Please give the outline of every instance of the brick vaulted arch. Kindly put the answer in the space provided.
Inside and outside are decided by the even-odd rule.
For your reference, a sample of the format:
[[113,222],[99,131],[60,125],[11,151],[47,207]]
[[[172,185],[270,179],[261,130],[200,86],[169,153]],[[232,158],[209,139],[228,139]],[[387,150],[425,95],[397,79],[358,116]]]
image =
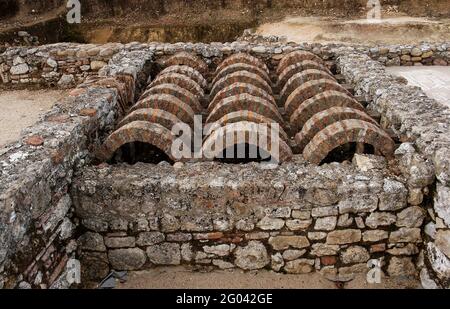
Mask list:
[[324,61],[318,56],[313,53],[306,51],[296,50],[298,51],[295,51],[291,52],[282,58],[277,68],[277,74],[281,74],[286,68],[294,64],[301,62],[305,60],[310,60],[322,65],[325,65]]
[[243,63],[255,66],[261,69],[267,73],[268,75],[269,71],[267,67],[264,63],[264,62],[257,58],[251,55],[244,53],[237,53],[232,55],[227,58],[218,66],[216,70],[216,74],[223,70],[225,67],[238,63]]
[[213,85],[219,80],[224,77],[235,72],[242,71],[247,71],[251,73],[256,74],[266,81],[270,86],[271,82],[271,81],[266,71],[256,66],[248,64],[242,63],[237,63],[224,67],[220,72],[219,71],[215,77],[212,82]]
[[271,95],[272,95],[272,89],[270,85],[259,76],[255,74],[245,71],[239,71],[228,75],[224,77],[215,83],[210,93],[210,96],[213,97],[220,91],[226,87],[236,82],[247,83],[251,84],[262,89]]
[[290,121],[291,126],[296,133],[301,130],[305,123],[314,115],[328,109],[332,107],[348,107],[362,111],[364,111],[364,107],[358,102],[348,95],[339,91],[332,90],[328,90],[320,93],[312,97],[301,103],[291,116]]
[[161,125],[169,130],[172,130],[173,126],[178,123],[181,123],[182,121],[172,114],[166,111],[159,109],[147,108],[143,108],[145,109],[140,109],[136,110],[125,117],[118,125],[119,128],[128,124],[135,121],[145,121],[153,123],[157,123]]
[[297,134],[295,138],[299,150],[303,151],[304,147],[313,139],[315,135],[328,126],[336,122],[348,119],[357,119],[365,121],[373,124],[378,126],[375,120],[374,120],[364,112],[360,110],[355,109],[348,107],[332,107],[316,114],[309,119],[305,124],[302,129],[302,131]]
[[160,76],[161,75],[172,73],[177,73],[185,75],[196,82],[198,85],[204,89],[206,89],[208,85],[207,81],[205,79],[202,74],[195,69],[189,66],[183,65],[174,65],[169,67],[168,67],[160,72]]
[[210,103],[208,107],[208,113],[210,113],[217,104],[222,100],[228,97],[246,93],[255,96],[260,97],[267,100],[275,105],[277,105],[272,95],[270,95],[262,89],[251,84],[245,83],[241,83],[237,82],[230,85],[224,88],[218,92]]
[[206,121],[208,123],[214,122],[218,120],[222,117],[229,113],[241,110],[247,110],[252,111],[259,114],[271,119],[275,122],[277,122],[281,125],[283,125],[283,120],[276,107],[271,103],[265,99],[247,94],[240,94],[232,97],[228,97],[219,102],[211,112],[208,117]]
[[167,67],[177,65],[184,65],[192,67],[203,75],[207,74],[208,70],[208,66],[207,65],[204,61],[193,55],[189,53],[185,52],[180,52],[176,54],[167,59],[164,63],[165,67]]
[[[219,157],[228,146],[246,143],[262,149],[273,156],[276,161],[281,162],[289,161],[292,157],[292,151],[288,145],[281,139],[277,136],[277,141],[274,140],[278,146],[278,154],[275,153],[272,147],[272,139],[271,132],[269,131],[264,132],[258,129],[258,125],[252,122],[242,121],[241,122],[231,123],[217,129],[212,132],[208,137],[203,144],[202,150],[205,158],[211,160]],[[256,145],[253,138],[256,134],[257,138]],[[239,140],[238,136],[244,137],[244,140]],[[261,143],[262,139],[266,143]]]
[[149,87],[157,86],[163,84],[171,83],[179,86],[193,93],[200,101],[204,96],[204,92],[200,85],[190,78],[185,75],[177,73],[169,73],[160,75],[151,83]]
[[180,100],[186,103],[191,106],[194,112],[199,112],[203,109],[197,97],[189,91],[177,85],[173,84],[161,84],[147,89],[144,93],[139,99],[142,100],[149,96],[153,95],[162,94],[166,94],[174,96]]
[[280,98],[281,102],[285,103],[290,94],[297,88],[307,82],[312,80],[323,79],[329,79],[335,81],[334,77],[324,71],[315,69],[309,69],[298,73],[294,74],[286,83],[280,93]]
[[[214,123],[219,127],[225,126],[227,124],[239,122],[244,121],[253,122],[259,124],[267,124],[270,128],[274,122],[273,120],[269,118],[254,112],[247,110],[239,110],[241,111],[236,111],[225,115]],[[279,129],[280,138],[286,142],[290,139],[280,124]],[[208,135],[212,132],[204,132]]]
[[152,123],[145,121],[134,121],[120,128],[112,133],[106,140],[97,154],[98,158],[104,161],[109,160],[119,148],[126,144],[134,142],[140,142],[150,144],[156,147],[162,151],[171,159],[175,161],[172,155],[171,150],[172,143],[174,139],[174,135],[167,129],[160,124]]
[[296,74],[306,70],[313,69],[323,71],[329,74],[329,76],[333,74],[324,66],[314,61],[309,60],[305,60],[300,62],[299,62],[287,67],[286,69],[282,71],[279,75],[277,86],[278,90],[282,90],[285,85],[290,78]]
[[144,99],[139,101],[132,107],[130,111],[133,112],[140,109],[147,108],[160,109],[170,113],[174,115],[179,119],[184,122],[190,125],[193,125],[194,117],[195,113],[193,109],[188,105],[177,98],[171,95],[161,94],[148,96]]
[[303,102],[316,95],[324,92],[329,90],[333,90],[348,94],[348,91],[336,82],[328,79],[321,79],[317,80],[313,80],[305,83],[301,86],[295,89],[287,99],[285,105],[286,114],[291,117],[294,112]]
[[313,138],[304,149],[303,154],[304,158],[314,164],[320,164],[333,149],[350,142],[363,143],[369,144],[373,146],[375,150],[387,157],[392,157],[395,146],[394,141],[390,138],[388,134],[383,131],[378,127],[371,123],[354,119],[349,119],[333,123],[322,130],[317,134]]

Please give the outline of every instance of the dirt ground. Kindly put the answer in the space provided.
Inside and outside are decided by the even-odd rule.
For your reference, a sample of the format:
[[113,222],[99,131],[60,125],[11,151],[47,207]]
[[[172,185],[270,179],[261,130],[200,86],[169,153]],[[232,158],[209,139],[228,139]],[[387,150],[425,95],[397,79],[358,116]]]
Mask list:
[[58,90],[35,90],[37,91],[28,90],[2,91],[0,93],[0,148],[8,143],[18,139],[22,130],[27,127],[33,125],[39,118],[39,116],[50,110],[57,100],[65,96],[66,92]]
[[[328,280],[318,273],[295,275],[281,274],[264,270],[256,272],[244,272],[240,270],[205,272],[193,271],[183,267],[160,267],[148,271],[130,272],[125,283],[118,283],[117,288],[122,289],[205,289],[211,288],[226,289],[281,289],[285,288],[298,289],[338,289],[336,283]],[[403,288],[415,289],[420,287],[420,283],[417,280],[402,278],[393,279],[383,278],[381,284],[368,284],[364,274],[362,274],[355,277],[355,279],[345,284],[344,288],[381,289]]]
[[288,17],[279,22],[272,22],[263,24],[257,28],[256,33],[262,35],[267,35],[286,36],[288,41],[301,42],[316,42],[327,43],[325,42],[388,44],[399,44],[416,43],[422,41],[446,41],[450,40],[450,19],[444,19],[436,20],[432,19],[403,16],[381,18],[381,20],[354,19],[339,19],[327,17]]
[[390,74],[401,76],[408,80],[409,85],[421,87],[428,96],[442,103],[450,108],[450,67],[446,66],[434,66],[432,67],[428,66],[426,67],[388,67],[387,70]]

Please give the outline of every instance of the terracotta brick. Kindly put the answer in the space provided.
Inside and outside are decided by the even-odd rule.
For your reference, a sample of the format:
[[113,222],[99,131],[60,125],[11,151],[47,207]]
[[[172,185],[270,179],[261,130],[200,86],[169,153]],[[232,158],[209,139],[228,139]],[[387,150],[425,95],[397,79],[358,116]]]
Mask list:
[[293,77],[294,75],[302,72],[308,70],[312,69],[322,71],[328,74],[328,75],[332,75],[332,73],[324,66],[314,61],[308,60],[304,60],[302,61],[289,66],[279,74],[278,83],[277,82],[277,87],[279,90],[283,89],[283,88],[289,79]]
[[199,59],[199,58],[189,53],[185,52],[180,52],[169,58],[163,63],[167,67],[177,65],[184,65],[189,66],[193,68],[199,72],[204,75],[208,73],[208,67],[204,61]]
[[281,60],[277,68],[277,75],[281,74],[287,67],[299,62],[301,62],[305,60],[309,60],[314,61],[319,64],[325,65],[325,64],[321,58],[313,53],[306,51],[297,50],[289,53],[281,59]]
[[44,144],[44,140],[41,136],[35,135],[33,136],[31,136],[25,139],[24,143],[31,146],[40,146]]
[[157,76],[155,80],[150,84],[150,87],[154,87],[163,84],[174,84],[180,86],[180,87],[190,91],[192,93],[200,100],[204,97],[204,92],[200,85],[190,78],[185,75],[177,73],[168,73],[161,75]]
[[175,124],[183,122],[172,114],[166,111],[160,109],[146,108],[143,109],[139,109],[134,111],[128,115],[118,124],[118,128],[123,126],[134,121],[147,121],[153,123],[157,123],[161,125],[171,131]]
[[159,73],[162,75],[172,73],[177,73],[185,75],[196,82],[197,82],[198,85],[204,89],[206,89],[208,85],[207,81],[205,79],[201,73],[195,69],[189,66],[183,65],[174,65],[168,67]]
[[335,265],[337,261],[336,257],[334,256],[324,256],[320,258],[321,260],[321,264],[325,266]]
[[226,67],[237,63],[242,63],[252,65],[257,67],[269,74],[269,71],[267,67],[264,63],[264,62],[257,58],[248,54],[244,53],[236,53],[227,58],[217,67],[216,74],[221,71]]
[[246,71],[255,74],[259,76],[263,79],[270,85],[271,83],[269,76],[266,71],[254,65],[242,63],[237,63],[226,66],[219,72],[217,73],[212,83],[214,84],[219,80],[224,77],[235,72],[242,71]]
[[215,97],[217,93],[228,86],[229,86],[236,82],[253,84],[253,86],[258,87],[262,89],[271,95],[272,95],[272,89],[270,85],[259,76],[255,74],[244,71],[239,71],[228,75],[217,81],[213,86],[210,93],[210,97]]

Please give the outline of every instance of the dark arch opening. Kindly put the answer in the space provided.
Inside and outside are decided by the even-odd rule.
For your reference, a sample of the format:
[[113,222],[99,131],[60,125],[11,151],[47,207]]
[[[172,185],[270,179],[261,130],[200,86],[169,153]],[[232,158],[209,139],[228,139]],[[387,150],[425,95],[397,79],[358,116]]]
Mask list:
[[123,145],[118,149],[116,151],[108,163],[113,164],[123,163],[127,163],[133,165],[139,162],[145,163],[156,164],[164,161],[172,164],[174,163],[165,152],[153,145],[147,143],[139,142],[131,142]]
[[257,146],[250,144],[247,143],[243,144],[236,144],[223,150],[220,156],[214,160],[222,163],[237,164],[244,164],[252,162],[269,162],[272,158],[270,154],[265,150]]
[[[369,144],[364,143],[359,146],[358,147],[358,143],[352,142],[351,143],[347,143],[337,147],[330,152],[328,154],[324,160],[322,160],[321,165],[336,162],[341,163],[345,161],[352,161],[354,154],[358,151],[365,154],[374,154],[375,150],[373,146]],[[364,148],[357,149],[362,146]]]

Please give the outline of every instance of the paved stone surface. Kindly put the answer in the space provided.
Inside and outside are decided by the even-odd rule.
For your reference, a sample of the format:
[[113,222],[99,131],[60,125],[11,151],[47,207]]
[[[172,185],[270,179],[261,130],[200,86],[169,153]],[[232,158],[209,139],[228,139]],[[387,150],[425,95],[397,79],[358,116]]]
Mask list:
[[405,67],[388,67],[387,71],[392,74],[406,78],[408,81],[409,85],[421,87],[426,94],[449,107],[450,107],[450,67],[446,66],[420,67]]

